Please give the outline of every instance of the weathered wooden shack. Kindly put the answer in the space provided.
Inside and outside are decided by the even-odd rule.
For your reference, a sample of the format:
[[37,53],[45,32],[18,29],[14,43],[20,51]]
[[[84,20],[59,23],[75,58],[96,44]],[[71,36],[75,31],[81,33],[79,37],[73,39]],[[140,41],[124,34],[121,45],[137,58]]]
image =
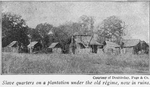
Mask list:
[[51,44],[48,48],[49,53],[50,52],[57,53],[61,53],[62,52],[60,43],[56,42],[52,43]]
[[78,34],[74,35],[73,40],[74,38],[74,43],[72,43],[76,46],[75,49],[75,53],[78,54],[86,54],[93,53],[97,53],[99,49],[98,49],[100,45],[100,47],[104,44],[102,44],[97,41],[97,36],[99,36],[95,34],[93,35],[76,35]]
[[119,45],[115,43],[110,41],[106,41],[105,52],[109,54],[115,54],[116,55],[120,53],[120,45]]
[[[92,37],[91,35],[74,35],[74,36],[73,40],[74,38],[74,43],[73,43],[75,46],[75,54],[89,54],[91,52],[91,48],[89,46],[90,41]],[[72,49],[72,48],[71,47],[71,49]]]
[[19,48],[18,43],[17,41],[12,41],[10,44],[5,47],[2,48],[2,51],[5,52],[19,52]]
[[75,53],[78,54],[89,54],[91,52],[91,48],[86,45],[82,42],[78,42],[80,41],[76,42],[76,49]]
[[92,52],[93,53],[97,53],[98,51],[99,46],[100,46],[104,45],[98,42],[97,43],[97,39],[96,41],[93,37],[89,44],[90,48],[91,46]]
[[133,53],[134,55],[135,51],[134,48],[136,48],[136,47],[140,42],[140,40],[138,39],[127,39],[123,40],[124,45],[123,46],[123,53]]
[[42,48],[42,44],[41,43],[37,41],[32,41],[34,42],[29,42],[31,43],[27,46],[28,48],[30,53],[37,51],[40,51]]

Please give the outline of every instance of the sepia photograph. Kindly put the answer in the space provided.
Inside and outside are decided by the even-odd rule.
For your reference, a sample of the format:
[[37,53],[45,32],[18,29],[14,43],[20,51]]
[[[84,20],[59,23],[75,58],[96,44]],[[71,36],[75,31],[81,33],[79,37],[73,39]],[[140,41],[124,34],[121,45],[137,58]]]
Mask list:
[[1,69],[2,75],[67,75],[99,75],[122,74],[120,75],[129,74],[137,75],[140,74],[149,74],[149,29],[150,25],[149,20],[149,2],[97,2],[99,1],[91,2],[59,2],[42,1],[8,2],[1,2],[2,7],[1,20],[2,18],[1,33],[2,44],[1,61]]

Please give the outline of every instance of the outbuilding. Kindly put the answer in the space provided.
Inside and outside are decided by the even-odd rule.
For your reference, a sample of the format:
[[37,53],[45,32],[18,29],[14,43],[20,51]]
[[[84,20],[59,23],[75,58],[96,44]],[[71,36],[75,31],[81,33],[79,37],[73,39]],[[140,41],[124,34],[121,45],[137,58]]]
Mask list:
[[48,48],[49,52],[60,53],[61,53],[61,46],[59,42],[53,42],[55,43],[51,43],[51,44]]
[[42,48],[42,44],[41,43],[37,41],[34,41],[32,42],[27,46],[30,52],[31,53],[36,51],[40,51]]
[[124,52],[122,53],[131,53],[135,54],[135,49],[138,45],[140,42],[140,40],[138,39],[127,39],[123,40],[124,45],[123,46],[123,48]]
[[106,41],[105,52],[111,54],[119,54],[120,52],[120,45],[119,45],[116,43],[110,41]]
[[19,48],[18,43],[17,41],[12,41],[10,44],[5,47],[3,47],[3,52],[19,52]]

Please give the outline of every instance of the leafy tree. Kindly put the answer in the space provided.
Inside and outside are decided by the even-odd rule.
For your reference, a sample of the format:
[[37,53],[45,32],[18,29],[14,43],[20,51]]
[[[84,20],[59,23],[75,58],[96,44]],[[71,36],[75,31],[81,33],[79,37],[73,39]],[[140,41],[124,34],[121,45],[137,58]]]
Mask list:
[[42,38],[44,38],[47,34],[48,36],[49,31],[53,28],[53,25],[47,23],[41,24],[43,23],[39,24],[36,26],[36,30],[38,30],[38,31]]
[[[53,29],[55,38],[55,41],[57,38],[57,42],[58,40],[63,47],[65,47],[62,49],[69,51],[69,47],[68,47],[71,42],[71,38],[75,33],[82,34],[89,34],[90,29],[91,30],[93,31],[94,24],[93,26],[94,22],[94,19],[91,17],[84,16],[86,17],[81,17],[81,18],[80,22],[76,23],[77,22],[67,22],[64,24],[59,26],[55,29]],[[92,33],[91,31],[90,33]]]
[[94,25],[94,20],[95,22],[94,17],[90,16],[83,15],[83,17],[82,15],[79,19],[79,23],[81,24],[81,31],[79,31],[83,33],[81,34],[92,34],[93,33]]
[[43,46],[43,47],[47,47],[49,44],[50,43],[49,38],[49,31],[53,29],[53,26],[51,24],[45,23],[44,24],[40,23],[42,24],[38,24],[35,29],[36,29],[41,38]]
[[98,27],[98,33],[100,38],[105,37],[105,39],[106,39],[112,40],[112,38],[114,42],[119,43],[120,43],[121,39],[122,41],[122,37],[125,33],[124,32],[125,28],[125,24],[122,20],[115,16],[111,16],[109,17],[104,20],[103,21]]
[[68,53],[69,51],[69,46],[71,42],[71,37],[77,29],[73,29],[75,28],[72,26],[74,23],[66,23],[62,25],[61,25],[56,28],[56,26],[53,30],[54,34],[54,37],[55,41],[59,42],[61,44],[62,48],[62,52],[64,53]]
[[72,33],[71,32],[70,26],[66,25],[60,25],[59,27],[55,29],[55,32],[54,30],[56,37],[57,35],[57,39],[62,43],[65,44],[67,39],[71,37]]
[[30,41],[40,41],[42,39],[38,31],[39,30],[33,29],[35,28],[30,28],[28,33],[28,37],[32,40]]
[[22,43],[23,45],[27,45],[29,43],[27,35],[28,30],[28,26],[26,24],[24,19],[21,19],[23,18],[19,15],[14,14],[10,13],[2,13],[2,37],[4,37],[3,42],[2,41],[3,46],[7,46],[10,42],[14,41],[18,41],[20,45]]

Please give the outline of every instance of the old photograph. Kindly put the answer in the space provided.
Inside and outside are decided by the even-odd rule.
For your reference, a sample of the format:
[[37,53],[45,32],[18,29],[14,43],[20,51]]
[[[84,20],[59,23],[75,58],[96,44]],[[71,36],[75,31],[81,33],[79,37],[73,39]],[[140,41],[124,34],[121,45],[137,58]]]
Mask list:
[[32,74],[39,75],[54,75],[52,74],[61,75],[88,75],[121,74],[131,74],[136,75],[141,74],[145,74],[149,73],[149,8],[149,2],[96,2],[50,2],[46,1],[40,2],[41,1],[25,2],[5,2],[1,2],[2,8],[2,37],[1,35],[2,43],[2,55],[1,59],[2,67],[2,75],[19,75],[17,74],[25,75],[23,74],[32,75]]

